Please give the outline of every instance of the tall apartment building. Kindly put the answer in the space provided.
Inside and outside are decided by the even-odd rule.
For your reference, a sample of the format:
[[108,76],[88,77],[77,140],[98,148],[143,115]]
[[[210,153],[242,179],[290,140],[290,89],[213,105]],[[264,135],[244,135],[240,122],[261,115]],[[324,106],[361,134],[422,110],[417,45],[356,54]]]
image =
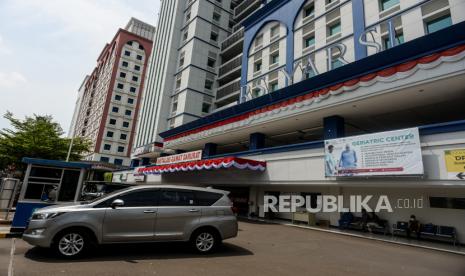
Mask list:
[[109,162],[119,165],[129,166],[136,121],[139,113],[140,101],[140,95],[143,88],[148,60],[151,53],[153,36],[156,28],[137,19],[132,18],[124,29],[119,29],[110,43],[104,47],[97,60],[97,65],[90,75],[86,78],[79,92],[80,101],[76,106],[73,137],[81,137],[89,139],[92,143],[91,152],[86,156],[86,160]]
[[143,95],[141,116],[138,122],[137,131],[134,147],[133,158],[143,159],[145,163],[160,154],[161,148],[159,133],[203,117],[209,114],[218,108],[237,103],[239,96],[238,78],[240,77],[240,59],[242,51],[243,29],[241,23],[266,2],[262,0],[193,0],[185,1],[178,0],[174,1],[162,1],[157,30],[154,41],[153,53],[158,53],[151,58],[146,86]]
[[67,135],[70,138],[74,137],[75,130],[76,124],[79,114],[83,96],[85,91],[85,86],[90,76],[86,75],[78,90],[78,95],[75,104],[75,106],[72,119],[69,130]]

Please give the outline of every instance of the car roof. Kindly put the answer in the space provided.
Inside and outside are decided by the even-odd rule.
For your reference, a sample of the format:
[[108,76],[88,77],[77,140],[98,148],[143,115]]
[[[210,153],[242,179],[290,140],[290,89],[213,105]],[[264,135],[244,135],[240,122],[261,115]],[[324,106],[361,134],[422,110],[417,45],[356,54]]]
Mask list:
[[182,185],[136,185],[138,186],[134,186],[131,188],[135,190],[138,189],[155,188],[174,189],[180,189],[189,190],[202,191],[220,193],[225,194],[229,194],[229,191],[222,190],[218,189],[215,189],[208,187],[207,188],[203,187],[190,186]]

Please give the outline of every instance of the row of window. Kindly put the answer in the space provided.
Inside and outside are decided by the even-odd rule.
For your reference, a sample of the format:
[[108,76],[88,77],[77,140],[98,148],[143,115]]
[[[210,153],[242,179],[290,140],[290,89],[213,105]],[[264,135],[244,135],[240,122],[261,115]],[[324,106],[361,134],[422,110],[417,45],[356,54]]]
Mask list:
[[[114,100],[119,101],[121,101],[122,97],[121,95],[116,94],[114,98]],[[127,99],[127,103],[130,104],[134,104],[134,99],[129,97]]]
[[[116,119],[111,118],[109,121],[109,125],[116,125],[117,121]],[[127,128],[128,128],[130,124],[128,121],[123,121],[122,126],[122,127]]]
[[[115,158],[114,160],[114,164],[117,165],[123,165],[123,159],[121,159]],[[109,157],[101,156],[100,159],[101,162],[104,162],[109,163],[110,162],[110,158]]]
[[[129,62],[125,61],[122,62],[122,67],[128,68],[129,66]],[[139,71],[141,70],[141,66],[139,65],[134,65],[134,69],[135,71]]]
[[[133,46],[134,42],[132,41],[130,41],[126,43],[127,45],[132,46]],[[138,47],[139,49],[140,50],[144,50],[144,48],[140,43]]]
[[[125,147],[123,146],[118,146],[117,148],[117,152],[123,153],[125,149]],[[109,151],[110,151],[112,146],[110,145],[112,144],[104,144],[104,150]]]
[[[113,106],[112,108],[112,112],[115,113],[119,113],[119,107]],[[132,114],[132,110],[130,110],[126,109],[124,115],[129,116],[133,115]]]
[[[125,79],[127,75],[128,74],[124,72],[120,72],[119,77]],[[139,78],[138,76],[133,75],[132,77],[132,81],[134,82],[138,82]]]
[[[124,53],[125,56],[130,57],[131,57],[132,54],[131,51],[125,50]],[[136,53],[136,59],[140,61],[144,60],[143,59],[143,56]]]
[[[108,131],[107,130],[106,137],[111,138],[115,137],[114,136],[114,132],[112,131]],[[127,134],[122,133],[121,135],[120,133],[120,140],[126,140],[127,138]]]
[[[131,93],[136,93],[137,89],[136,87],[131,86],[129,90]],[[124,84],[120,83],[118,83],[117,86],[117,88],[122,90],[123,88],[124,90]]]

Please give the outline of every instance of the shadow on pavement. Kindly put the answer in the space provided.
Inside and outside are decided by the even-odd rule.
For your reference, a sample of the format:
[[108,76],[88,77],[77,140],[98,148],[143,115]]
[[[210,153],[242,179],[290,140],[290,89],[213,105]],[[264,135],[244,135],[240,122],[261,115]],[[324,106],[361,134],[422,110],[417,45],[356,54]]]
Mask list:
[[[241,247],[227,243],[223,243],[214,253],[206,255],[198,254],[191,249],[188,243],[155,243],[133,244],[127,244],[109,245],[101,246],[89,252],[87,256],[77,259],[71,261],[74,262],[90,262],[113,261],[119,261],[136,262],[138,260],[159,259],[157,260],[168,259],[197,258],[211,258],[237,256],[253,255],[253,252]],[[35,247],[29,250],[25,253],[25,257],[33,261],[53,263],[66,262],[70,262],[70,260],[61,258],[54,252],[51,249]]]

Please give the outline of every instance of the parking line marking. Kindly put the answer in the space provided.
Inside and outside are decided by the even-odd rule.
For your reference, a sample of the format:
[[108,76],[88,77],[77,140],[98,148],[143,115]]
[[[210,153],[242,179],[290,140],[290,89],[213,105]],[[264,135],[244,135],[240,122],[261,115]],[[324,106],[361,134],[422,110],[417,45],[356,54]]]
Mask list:
[[13,276],[13,262],[15,250],[15,243],[16,239],[14,237],[12,240],[12,245],[10,253],[10,259],[8,271],[8,276]]

